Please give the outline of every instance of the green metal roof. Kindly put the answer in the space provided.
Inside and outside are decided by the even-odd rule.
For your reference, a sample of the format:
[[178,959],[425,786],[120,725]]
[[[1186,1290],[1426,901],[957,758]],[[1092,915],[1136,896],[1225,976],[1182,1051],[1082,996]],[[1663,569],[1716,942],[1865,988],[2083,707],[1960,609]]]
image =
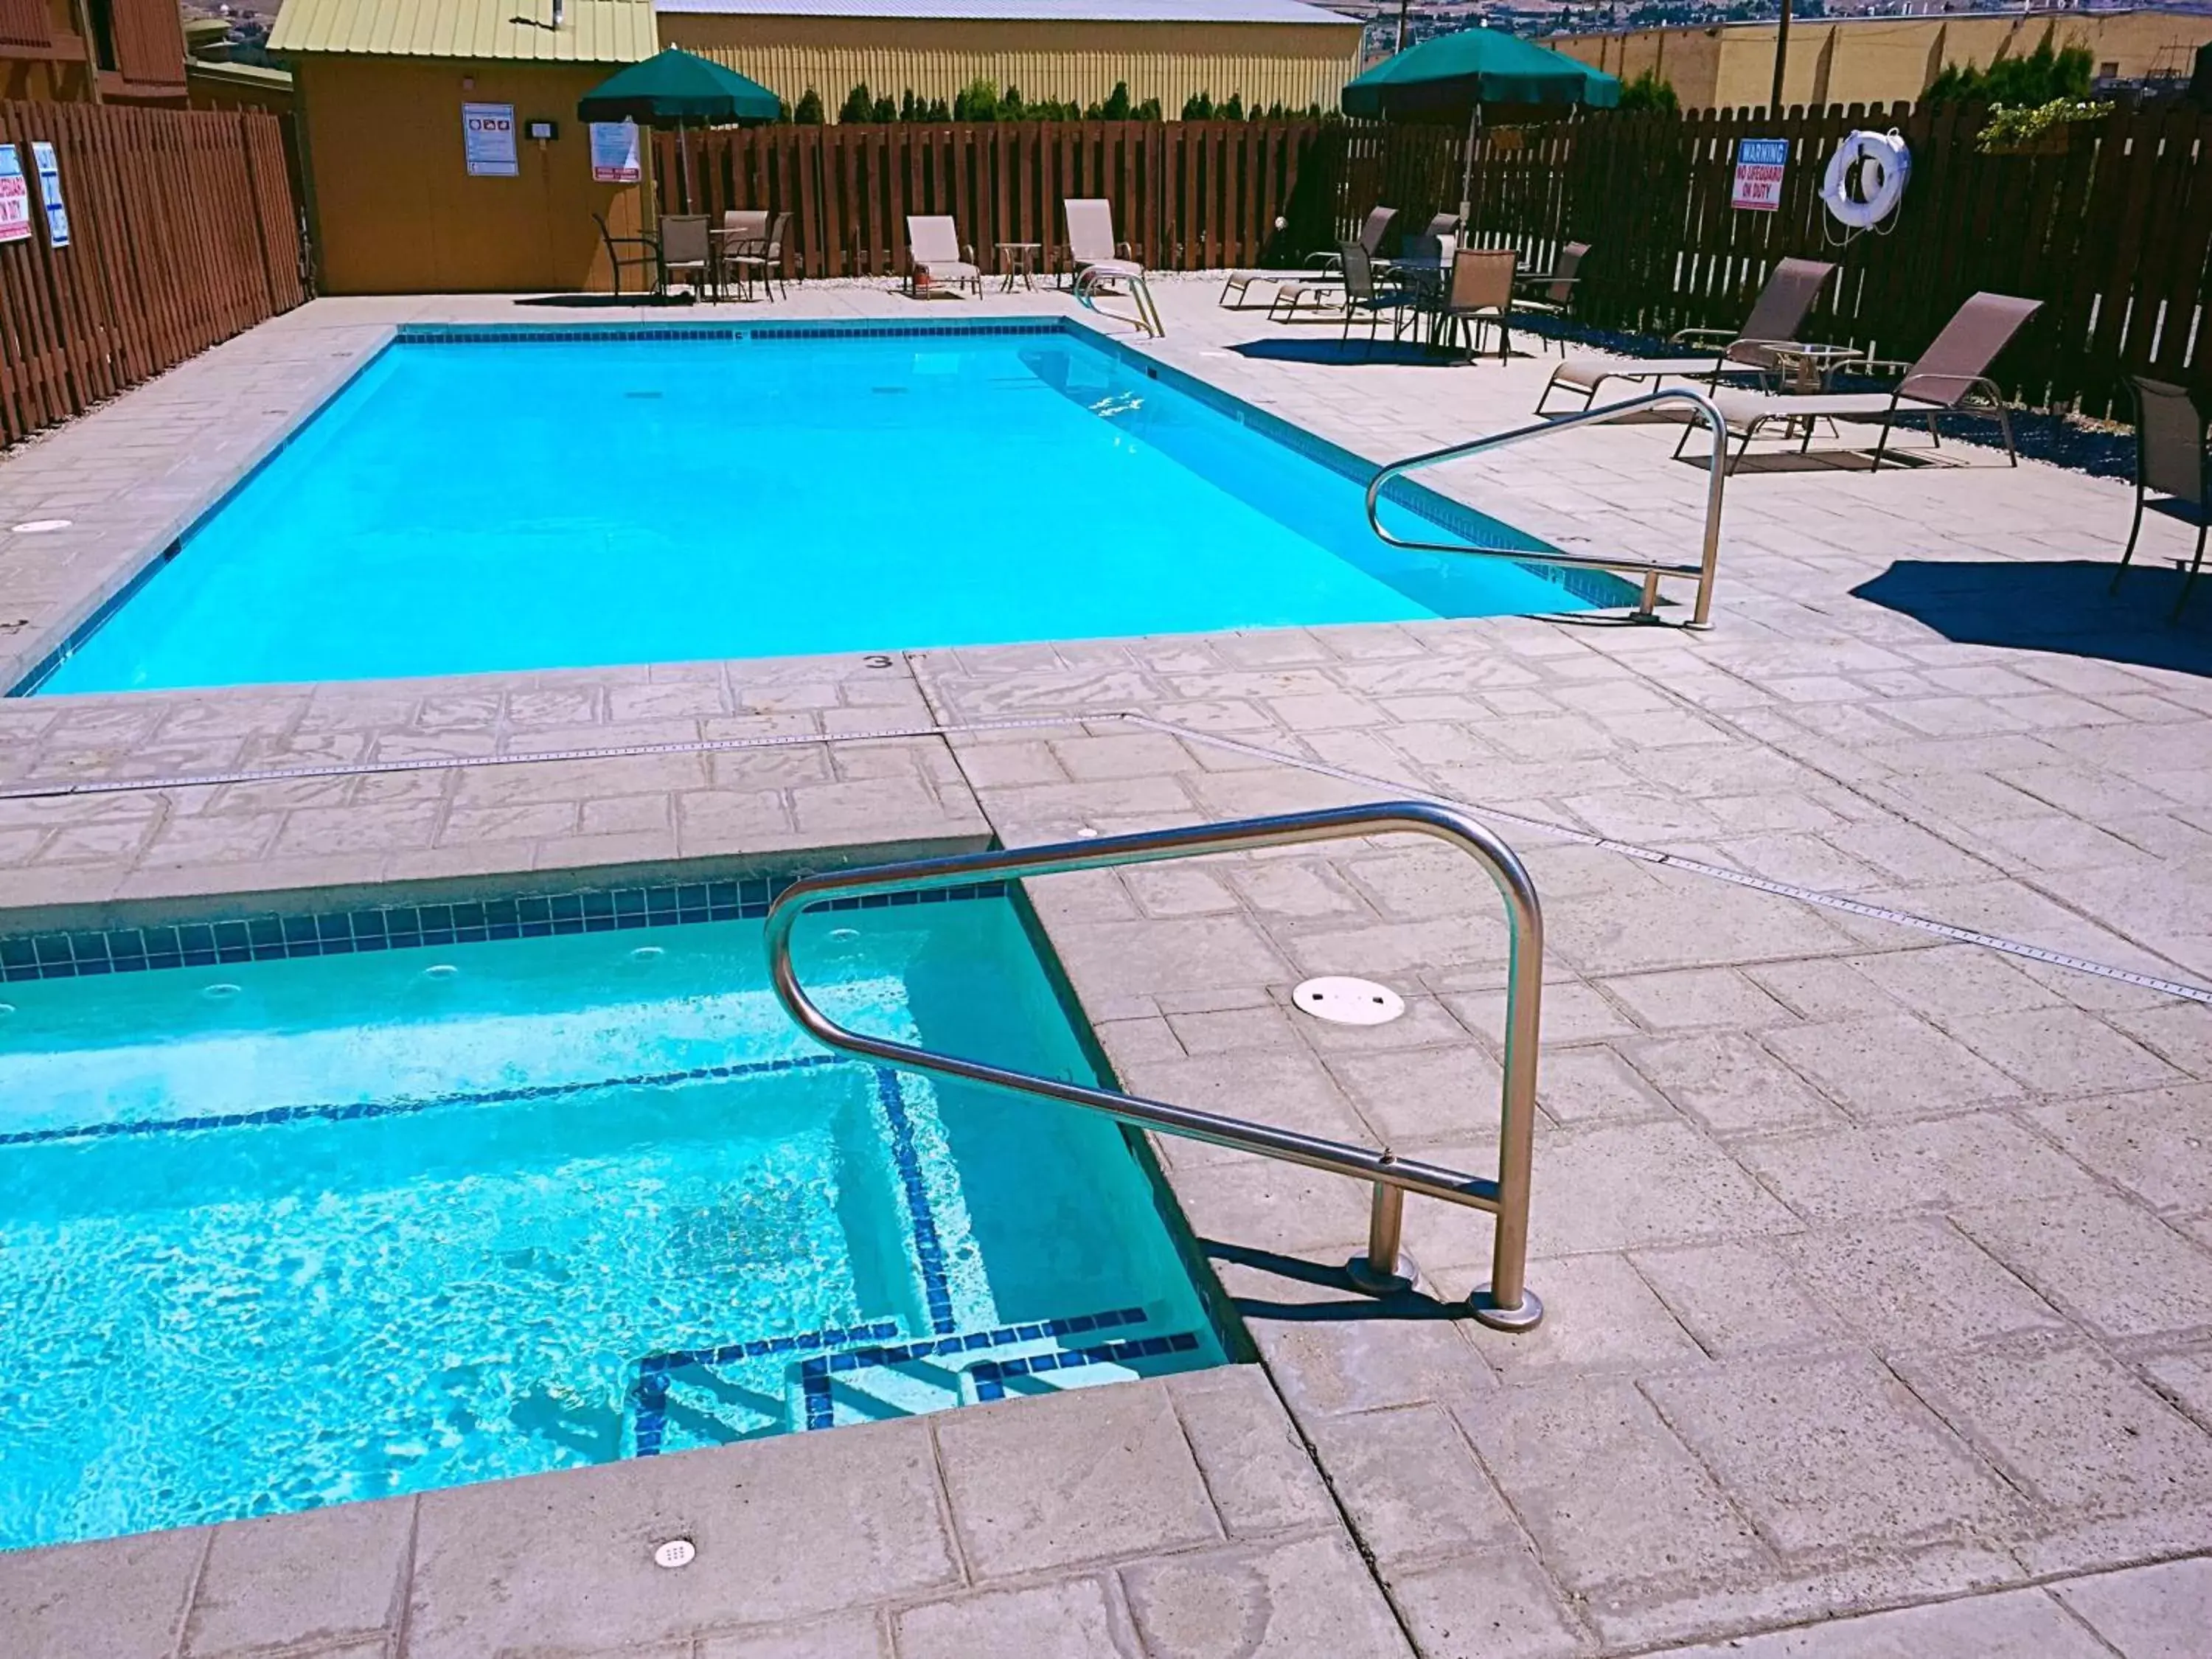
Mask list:
[[336,54],[558,63],[628,64],[650,58],[659,49],[651,0],[560,0],[561,25],[553,27],[554,0],[284,0],[267,46],[277,54]]

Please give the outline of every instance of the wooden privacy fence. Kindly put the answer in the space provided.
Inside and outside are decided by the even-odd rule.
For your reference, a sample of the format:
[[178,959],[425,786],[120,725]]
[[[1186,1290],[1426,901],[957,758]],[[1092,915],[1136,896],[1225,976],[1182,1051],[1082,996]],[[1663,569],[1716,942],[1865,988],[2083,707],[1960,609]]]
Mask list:
[[[30,238],[0,244],[0,445],[77,414],[100,400],[302,301],[300,228],[278,118],[260,112],[184,112],[88,105],[0,102],[0,143],[15,146],[32,193]],[[54,247],[40,202],[33,143],[54,146],[70,236],[67,246]]]
[[[1307,167],[1322,126],[1312,121],[842,125],[725,130],[690,137],[694,211],[750,207],[793,214],[787,268],[796,276],[903,275],[908,214],[951,214],[985,270],[993,270],[996,242],[1038,242],[1048,265],[1057,266],[1066,240],[1062,198],[1101,196],[1113,203],[1116,232],[1152,267],[1189,270],[1265,262],[1328,240],[1328,179]],[[681,210],[680,161],[672,137],[659,134],[655,151],[659,206],[664,213]]]
[[[2124,375],[2138,372],[2212,391],[2204,321],[2212,214],[2212,119],[2189,111],[2122,111],[2072,130],[2048,154],[1982,155],[1972,142],[1986,115],[1971,108],[1799,111],[1778,122],[1734,111],[1696,115],[1608,114],[1482,138],[1474,155],[1472,199],[1477,240],[1512,245],[1540,264],[1571,238],[1593,244],[1577,301],[1581,320],[1602,327],[1660,332],[1690,325],[1736,325],[1775,260],[1796,254],[1840,264],[1804,335],[1908,358],[1922,349],[1969,295],[1984,289],[2042,300],[2044,307],[1997,364],[1998,379],[2027,402],[2124,414]],[[1912,172],[1899,211],[1882,229],[1845,242],[1817,197],[1827,156],[1852,129],[1896,127],[1912,149]],[[1778,211],[1736,210],[1729,205],[1735,140],[1779,137],[1793,144]],[[1404,142],[1399,175],[1459,190],[1460,141],[1432,133]]]

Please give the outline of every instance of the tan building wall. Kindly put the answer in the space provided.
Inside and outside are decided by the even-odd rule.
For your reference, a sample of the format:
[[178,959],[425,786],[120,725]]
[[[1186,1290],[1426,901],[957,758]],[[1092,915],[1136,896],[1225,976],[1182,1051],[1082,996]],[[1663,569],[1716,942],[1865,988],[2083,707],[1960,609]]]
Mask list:
[[[295,64],[324,291],[332,293],[605,290],[609,278],[592,213],[605,213],[618,232],[635,227],[640,207],[638,187],[594,184],[591,179],[587,128],[574,118],[578,99],[613,71],[610,65],[303,56]],[[471,177],[465,167],[460,107],[464,101],[512,103],[519,125],[536,117],[556,121],[559,137],[547,143],[519,139],[519,177]]]
[[1247,105],[1334,107],[1343,83],[1356,73],[1359,28],[1349,26],[1257,23],[1218,25],[664,14],[657,19],[662,41],[708,56],[756,80],[794,104],[810,86],[821,96],[831,118],[854,85],[865,82],[878,96],[912,90],[920,97],[947,100],[979,78],[1018,89],[1025,99],[1089,103],[1106,98],[1116,82],[1127,81],[1133,100],[1157,98],[1171,118],[1191,96],[1204,91],[1218,101],[1239,94]]
[[[2027,56],[2050,34],[2055,46],[2087,46],[2100,75],[2131,78],[2189,74],[2197,46],[2212,41],[2212,15],[2142,10],[2099,15],[1996,14],[1793,22],[1785,70],[1785,105],[1912,102],[1948,64],[1989,66],[1998,56]],[[1626,80],[1654,69],[1672,84],[1684,108],[1764,106],[1771,94],[1777,26],[1768,22],[1621,32],[1561,38],[1547,44]]]

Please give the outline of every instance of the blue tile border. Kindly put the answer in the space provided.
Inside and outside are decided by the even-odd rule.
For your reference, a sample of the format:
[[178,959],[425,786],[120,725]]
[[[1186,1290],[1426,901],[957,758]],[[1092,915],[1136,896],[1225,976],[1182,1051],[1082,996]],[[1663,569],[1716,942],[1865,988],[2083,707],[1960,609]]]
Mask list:
[[[677,926],[760,918],[795,877],[729,878],[296,913],[266,913],[204,921],[0,936],[0,982],[69,978]],[[830,901],[817,907],[823,911],[878,908],[1004,896],[1005,883],[987,882],[925,892],[905,891]]]
[[1200,1344],[1194,1333],[1183,1332],[1164,1335],[1133,1339],[1088,1348],[1044,1353],[1004,1361],[983,1360],[970,1370],[980,1401],[988,1402],[1006,1398],[1005,1379],[1107,1364],[1125,1364],[1133,1360],[1196,1351]]
[[955,1323],[943,1249],[927,1188],[915,1147],[912,1123],[905,1103],[902,1074],[887,1066],[876,1067],[877,1095],[890,1128],[890,1150],[907,1206],[914,1254],[922,1283],[927,1313],[933,1329],[941,1334],[953,1330]]
[[477,1107],[551,1100],[611,1089],[672,1087],[696,1082],[731,1080],[857,1064],[842,1056],[824,1054],[579,1081],[461,1092],[392,1101],[307,1104],[178,1118],[122,1120],[0,1133],[0,1148],[309,1122],[351,1121],[410,1115],[450,1107]]
[[949,338],[1061,335],[1069,331],[1058,317],[868,322],[763,322],[572,325],[410,323],[401,325],[392,343],[406,347],[464,344],[643,343],[873,338]]

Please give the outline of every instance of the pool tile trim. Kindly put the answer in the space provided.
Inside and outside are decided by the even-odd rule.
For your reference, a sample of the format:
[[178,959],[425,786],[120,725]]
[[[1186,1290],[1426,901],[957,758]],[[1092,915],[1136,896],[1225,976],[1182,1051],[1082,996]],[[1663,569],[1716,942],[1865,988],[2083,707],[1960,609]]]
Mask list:
[[270,1108],[231,1114],[204,1114],[179,1118],[113,1120],[0,1133],[0,1148],[269,1126],[300,1122],[362,1121],[412,1115],[441,1109],[531,1103],[615,1089],[673,1087],[696,1082],[734,1080],[855,1064],[840,1054],[813,1054],[689,1068],[684,1070],[383,1101],[314,1103]]
[[[758,919],[797,875],[604,888],[301,913],[259,913],[232,919],[0,936],[0,983],[168,969]],[[813,908],[826,910],[866,909],[1004,897],[1005,883],[986,882],[928,891],[906,891],[829,901]]]

